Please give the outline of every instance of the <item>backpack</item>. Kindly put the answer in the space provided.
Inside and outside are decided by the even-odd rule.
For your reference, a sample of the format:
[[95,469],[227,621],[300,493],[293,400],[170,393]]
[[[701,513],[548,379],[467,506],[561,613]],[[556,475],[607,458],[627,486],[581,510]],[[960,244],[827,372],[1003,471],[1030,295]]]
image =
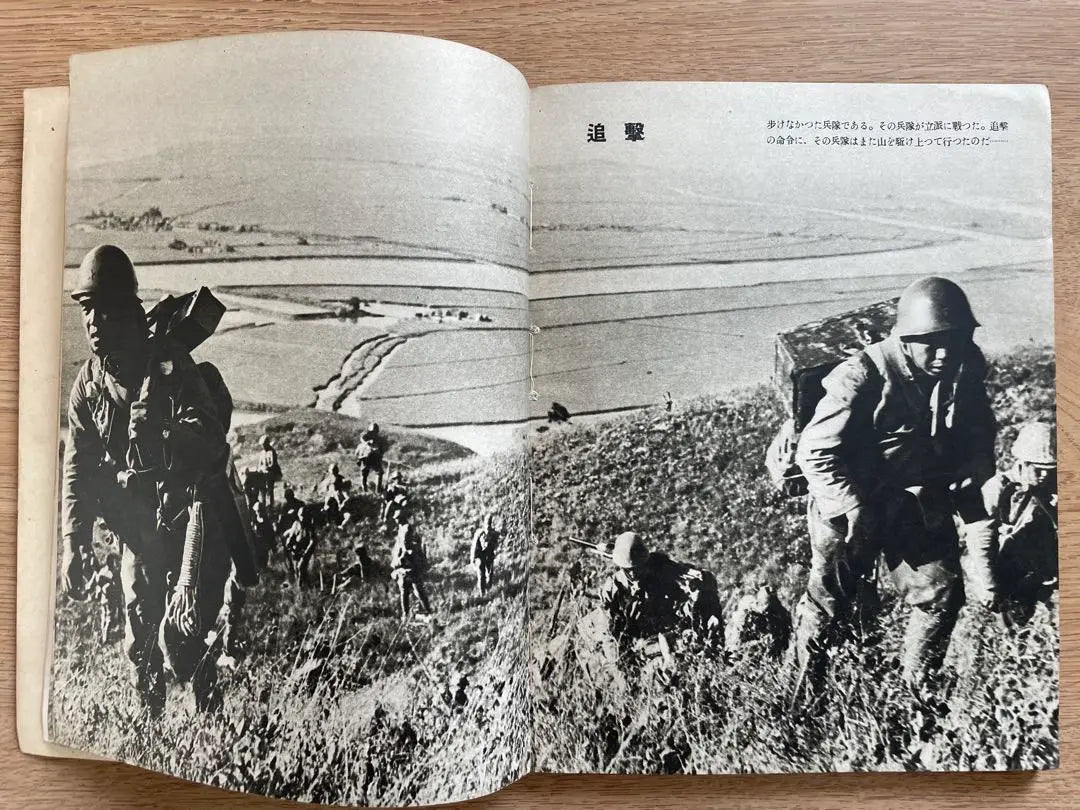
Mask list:
[[[766,449],[765,464],[770,481],[784,497],[798,497],[808,494],[807,482],[795,459],[800,434],[813,417],[817,405],[825,394],[823,380],[832,370],[852,356],[883,339],[891,331],[895,316],[897,299],[892,299],[802,325],[776,336],[773,386],[788,415]],[[867,362],[880,372],[877,360],[867,353]]]
[[[220,479],[204,496],[213,501],[240,585],[251,586],[257,583],[259,571],[267,559],[269,550],[254,530],[254,520],[230,448]],[[205,286],[178,297],[166,296],[148,312],[148,322],[153,325],[155,335],[161,334],[177,341],[189,352],[213,335],[226,308]],[[196,365],[218,413],[218,418],[224,433],[228,433],[234,408],[232,396],[218,368],[208,360]]]

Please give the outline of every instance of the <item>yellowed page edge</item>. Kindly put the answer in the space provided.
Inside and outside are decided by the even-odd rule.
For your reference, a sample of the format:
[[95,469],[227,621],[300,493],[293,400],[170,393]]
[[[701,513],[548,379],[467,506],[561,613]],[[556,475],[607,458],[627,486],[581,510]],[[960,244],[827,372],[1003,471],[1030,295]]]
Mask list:
[[24,92],[24,137],[21,224],[19,428],[17,578],[16,713],[19,744],[22,752],[44,756],[95,759],[101,758],[45,740],[45,712],[54,602],[55,531],[59,421],[60,313],[64,236],[68,87],[29,89]]

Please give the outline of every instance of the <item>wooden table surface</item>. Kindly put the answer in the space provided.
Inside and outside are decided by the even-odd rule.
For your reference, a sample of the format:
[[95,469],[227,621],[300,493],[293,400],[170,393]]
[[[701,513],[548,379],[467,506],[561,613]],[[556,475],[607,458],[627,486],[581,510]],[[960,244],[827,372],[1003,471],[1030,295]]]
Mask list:
[[705,0],[575,1],[446,0],[282,2],[33,3],[0,1],[0,470],[0,658],[0,807],[210,807],[228,803],[243,807],[285,807],[285,803],[233,794],[120,765],[34,758],[18,751],[14,718],[15,532],[17,448],[19,210],[23,87],[67,84],[67,59],[72,53],[182,38],[282,29],[359,28],[422,34],[457,40],[491,51],[518,66],[532,85],[605,80],[707,80],[995,82],[1031,82],[1049,85],[1053,111],[1056,298],[1062,505],[1062,769],[1040,774],[815,775],[766,777],[637,777],[533,776],[472,805],[479,807],[833,807],[888,808],[1001,806],[1053,809],[1080,806],[1077,621],[1080,561],[1075,548],[1080,487],[1077,480],[1080,403],[1080,280],[1076,280],[1080,217],[1080,4],[1063,0],[1040,2],[968,0],[921,2],[902,0],[774,0],[711,2]]

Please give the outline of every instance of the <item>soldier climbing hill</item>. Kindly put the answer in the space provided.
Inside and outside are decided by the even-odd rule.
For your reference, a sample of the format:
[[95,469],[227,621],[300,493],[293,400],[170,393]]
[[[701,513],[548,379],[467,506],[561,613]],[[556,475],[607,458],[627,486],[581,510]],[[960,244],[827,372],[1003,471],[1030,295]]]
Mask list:
[[277,452],[267,434],[260,436],[260,451],[257,462],[257,470],[261,475],[262,479],[259,497],[267,507],[274,507],[274,491],[276,483],[282,479],[283,475],[279,462]]
[[995,423],[984,383],[986,362],[972,338],[978,323],[960,286],[943,278],[928,277],[912,283],[899,298],[895,328],[889,337],[858,352],[835,368],[823,381],[824,393],[798,442],[796,458],[809,486],[808,521],[812,557],[807,589],[797,608],[796,653],[810,684],[820,683],[827,648],[840,618],[853,627],[872,628],[876,605],[875,564],[882,553],[888,570],[911,609],[902,652],[903,678],[915,688],[941,666],[963,598],[956,517],[969,537],[986,536],[990,526],[978,489],[993,474]]
[[217,370],[205,364],[196,366],[189,350],[214,330],[224,308],[205,290],[179,298],[167,297],[148,314],[142,308],[133,264],[120,248],[104,244],[88,252],[80,267],[72,297],[80,306],[91,355],[80,370],[71,390],[68,412],[69,436],[63,466],[62,585],[69,597],[82,598],[85,581],[84,561],[98,518],[117,538],[121,556],[120,576],[125,605],[125,645],[143,705],[154,718],[164,712],[167,667],[179,681],[192,681],[197,709],[214,710],[221,706],[213,653],[205,641],[223,603],[226,580],[234,563],[244,584],[253,584],[257,576],[258,556],[243,495],[225,437],[231,417],[231,399]]
[[494,527],[494,512],[490,512],[485,515],[483,525],[474,532],[470,552],[470,562],[475,568],[477,579],[477,592],[483,597],[490,589],[496,555],[498,551],[502,536],[502,532]]
[[375,491],[381,491],[383,487],[383,477],[384,469],[383,460],[386,449],[386,441],[384,435],[380,431],[379,425],[373,421],[361,436],[360,441],[355,452],[355,457],[361,473],[361,486],[366,492],[369,488],[368,478],[373,472],[376,476]]
[[[1012,446],[1015,465],[1009,472],[998,474],[983,486],[984,503],[995,529],[991,546],[984,554],[992,561],[986,606],[1001,611],[1007,620],[1024,625],[1031,619],[1038,604],[1049,602],[1058,586],[1058,543],[1056,457],[1054,427],[1048,423],[1032,422],[1022,426]],[[974,551],[969,540],[969,556]]]
[[616,688],[625,689],[648,672],[662,671],[673,672],[677,665],[676,653],[715,655],[723,650],[723,625],[720,600],[714,577],[706,572],[675,562],[662,552],[650,552],[641,537],[633,532],[624,532],[616,538],[610,559],[618,567],[600,590],[600,609],[585,616],[579,628],[582,642],[585,646],[585,659],[606,672],[593,674],[611,680]]
[[418,601],[422,612],[426,615],[432,614],[424,586],[424,579],[428,565],[420,537],[413,524],[413,518],[403,517],[398,529],[395,544],[391,553],[391,576],[398,585],[400,606],[403,620],[408,619],[413,597]]

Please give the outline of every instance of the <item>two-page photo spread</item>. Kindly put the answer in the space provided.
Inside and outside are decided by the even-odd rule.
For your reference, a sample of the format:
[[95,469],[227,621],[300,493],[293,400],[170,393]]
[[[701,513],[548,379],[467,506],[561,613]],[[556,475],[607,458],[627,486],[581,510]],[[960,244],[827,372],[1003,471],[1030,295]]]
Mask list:
[[386,34],[308,32],[212,39],[75,56],[71,66],[63,288],[53,621],[43,713],[48,742],[231,789],[328,804],[429,805],[486,795],[529,773],[720,773],[897,770],[1035,770],[1058,766],[1057,492],[1049,100],[1042,86],[636,83],[530,88],[515,67],[458,43]]

